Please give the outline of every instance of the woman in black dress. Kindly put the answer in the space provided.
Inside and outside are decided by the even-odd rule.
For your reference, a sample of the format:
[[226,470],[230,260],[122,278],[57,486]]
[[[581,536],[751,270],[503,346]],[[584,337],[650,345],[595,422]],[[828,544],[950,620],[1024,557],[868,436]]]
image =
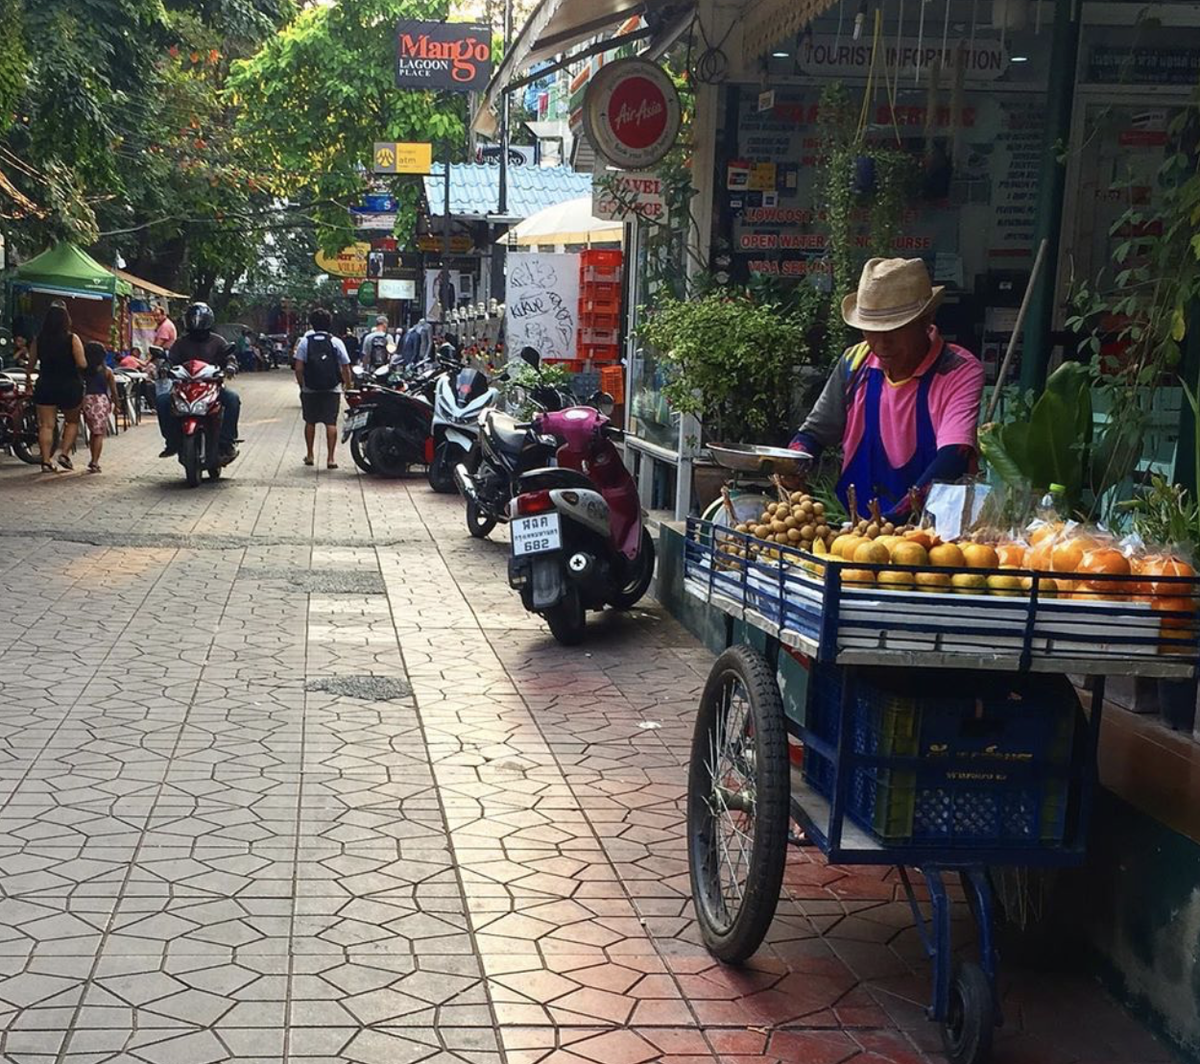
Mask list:
[[59,472],[53,464],[53,440],[58,411],[62,411],[65,423],[58,462],[64,469],[73,469],[70,453],[76,440],[84,391],[82,371],[87,366],[82,341],[71,330],[71,319],[64,303],[57,300],[48,308],[40,333],[31,345],[28,372],[39,372],[33,395],[38,421],[38,436],[42,472]]

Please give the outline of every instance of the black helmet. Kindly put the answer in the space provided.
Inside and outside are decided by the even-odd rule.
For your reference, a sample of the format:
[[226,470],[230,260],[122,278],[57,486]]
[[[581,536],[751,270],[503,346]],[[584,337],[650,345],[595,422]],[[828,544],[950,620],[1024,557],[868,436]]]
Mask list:
[[185,328],[189,333],[207,333],[211,331],[215,323],[215,317],[210,307],[205,302],[195,302],[187,307],[183,316]]

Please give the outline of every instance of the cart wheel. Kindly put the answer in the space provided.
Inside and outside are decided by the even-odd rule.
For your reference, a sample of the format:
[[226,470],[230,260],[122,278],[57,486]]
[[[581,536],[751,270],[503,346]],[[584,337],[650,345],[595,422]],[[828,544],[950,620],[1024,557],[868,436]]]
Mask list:
[[747,960],[761,944],[775,913],[784,871],[790,802],[790,773],[782,702],[774,676],[761,654],[745,645],[727,649],[712,667],[700,704],[693,740],[688,789],[688,835],[690,875],[693,900],[705,945],[718,959],[735,965]]
[[943,1041],[945,1053],[951,1064],[983,1064],[990,1059],[995,1021],[995,1011],[992,987],[982,968],[973,962],[963,962],[956,967],[951,984],[947,1017],[942,1026]]

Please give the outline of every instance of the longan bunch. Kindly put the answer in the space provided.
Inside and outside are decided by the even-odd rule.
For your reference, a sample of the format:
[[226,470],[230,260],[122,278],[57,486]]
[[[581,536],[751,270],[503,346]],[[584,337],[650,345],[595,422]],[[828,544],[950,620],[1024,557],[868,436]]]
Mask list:
[[763,541],[812,551],[818,542],[827,547],[832,537],[832,530],[826,522],[824,504],[807,494],[798,491],[792,493],[785,499],[769,504],[761,515],[758,524],[741,523],[736,526],[736,531],[751,535]]

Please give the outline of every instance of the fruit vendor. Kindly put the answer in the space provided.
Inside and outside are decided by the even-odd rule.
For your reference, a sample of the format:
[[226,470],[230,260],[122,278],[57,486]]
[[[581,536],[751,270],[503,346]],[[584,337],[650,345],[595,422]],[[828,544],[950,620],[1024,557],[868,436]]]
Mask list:
[[984,367],[971,352],[943,340],[933,320],[945,289],[933,286],[921,259],[874,259],[864,265],[857,292],[846,296],[841,307],[844,322],[863,333],[864,341],[849,348],[840,358],[818,400],[790,445],[817,457],[824,448],[840,444],[843,451],[842,473],[836,491],[845,505],[853,484],[859,508],[877,498],[884,513],[898,516],[907,513],[911,488],[923,493],[934,481],[953,482],[976,468],[976,431],[984,380]]

